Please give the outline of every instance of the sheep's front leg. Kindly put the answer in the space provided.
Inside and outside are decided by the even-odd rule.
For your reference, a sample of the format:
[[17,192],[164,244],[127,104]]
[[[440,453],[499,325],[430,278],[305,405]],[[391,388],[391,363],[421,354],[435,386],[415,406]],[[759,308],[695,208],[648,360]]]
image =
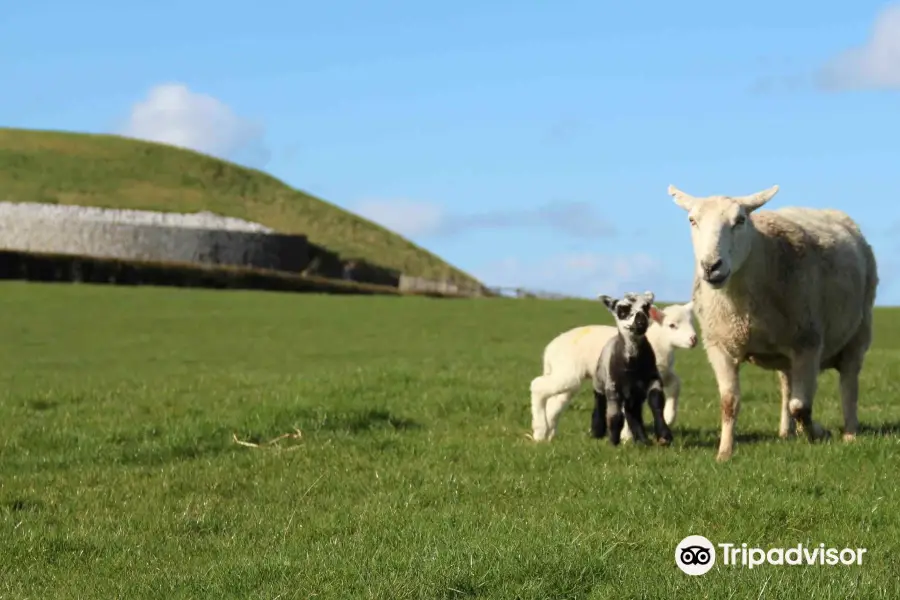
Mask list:
[[662,388],[662,382],[658,380],[652,383],[649,389],[647,400],[653,417],[655,434],[658,444],[663,445],[669,445],[673,438],[671,431],[664,416],[664,409],[665,397]]
[[[618,446],[621,440],[621,432],[625,422],[625,417],[623,413],[622,401],[619,393],[615,390],[607,390],[606,395],[607,399],[606,408],[606,421],[609,429],[610,441],[613,446]],[[632,434],[637,434],[633,430]]]
[[607,423],[605,417],[605,413],[607,405],[607,399],[605,394],[594,389],[595,406],[592,417],[592,421],[591,434],[593,438],[599,439],[605,437],[607,430]]
[[732,456],[734,447],[734,429],[740,408],[739,363],[723,350],[710,344],[707,348],[707,356],[714,372],[720,397],[721,415],[721,429],[720,442],[717,457],[717,461],[721,462],[729,460]]

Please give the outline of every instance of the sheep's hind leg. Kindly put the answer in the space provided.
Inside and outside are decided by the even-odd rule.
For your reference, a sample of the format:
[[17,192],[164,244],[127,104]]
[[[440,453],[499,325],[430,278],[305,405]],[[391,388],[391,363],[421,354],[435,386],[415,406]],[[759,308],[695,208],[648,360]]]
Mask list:
[[830,438],[830,433],[812,418],[813,401],[817,390],[817,383],[820,367],[820,349],[816,348],[797,352],[793,358],[791,373],[791,399],[788,404],[791,415],[796,419],[798,431],[805,431],[810,441],[822,440]]
[[838,367],[844,424],[843,441],[854,441],[858,432],[859,425],[858,412],[859,376],[861,372],[865,356],[871,342],[871,316],[867,315],[858,332],[843,351]]

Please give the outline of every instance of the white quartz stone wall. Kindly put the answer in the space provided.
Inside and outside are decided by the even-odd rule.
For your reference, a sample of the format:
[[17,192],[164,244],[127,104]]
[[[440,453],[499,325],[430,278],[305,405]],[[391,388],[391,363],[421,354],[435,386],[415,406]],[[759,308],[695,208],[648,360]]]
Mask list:
[[0,249],[167,262],[171,261],[210,264],[229,264],[300,272],[308,262],[308,249],[306,236],[277,234],[271,229],[256,223],[209,213],[184,214],[33,203],[0,202]]

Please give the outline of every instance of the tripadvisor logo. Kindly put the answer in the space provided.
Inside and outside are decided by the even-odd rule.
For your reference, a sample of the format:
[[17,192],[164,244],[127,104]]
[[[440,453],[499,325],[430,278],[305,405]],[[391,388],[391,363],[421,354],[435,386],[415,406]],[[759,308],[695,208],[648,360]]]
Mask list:
[[675,563],[687,575],[701,575],[710,571],[717,561],[717,547],[721,558],[721,564],[732,567],[739,566],[751,569],[766,564],[777,566],[839,566],[862,565],[865,548],[844,548],[826,547],[824,542],[812,547],[801,544],[787,548],[776,547],[767,549],[756,547],[750,547],[746,544],[724,543],[714,544],[704,536],[692,535],[683,539],[675,549]]
[[692,576],[704,574],[711,570],[716,561],[716,551],[712,542],[703,536],[697,535],[690,535],[682,540],[675,549],[675,563],[685,573]]

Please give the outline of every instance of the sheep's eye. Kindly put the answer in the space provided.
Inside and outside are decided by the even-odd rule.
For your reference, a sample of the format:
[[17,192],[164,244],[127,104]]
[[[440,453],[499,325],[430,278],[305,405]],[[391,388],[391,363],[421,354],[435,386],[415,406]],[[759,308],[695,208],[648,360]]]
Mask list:
[[616,314],[619,319],[623,319],[627,318],[630,313],[630,306],[623,306],[621,305],[616,308]]
[[669,326],[671,329],[676,329],[676,324],[673,323],[669,324]]

